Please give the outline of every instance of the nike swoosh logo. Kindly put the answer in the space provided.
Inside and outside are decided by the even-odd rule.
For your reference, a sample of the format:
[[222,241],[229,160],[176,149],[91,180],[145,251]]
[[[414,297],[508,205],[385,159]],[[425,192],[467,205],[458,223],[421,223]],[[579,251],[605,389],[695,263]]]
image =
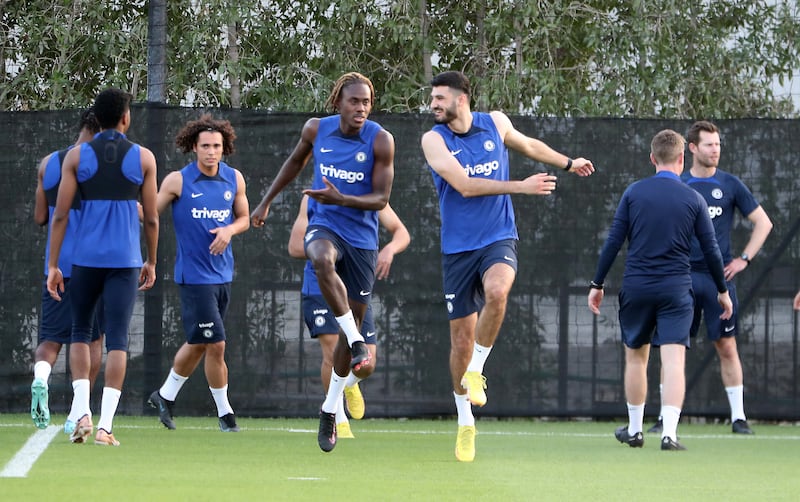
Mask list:
[[203,195],[203,193],[192,193],[191,196],[193,199],[196,198],[197,198]]
[[462,149],[460,149],[458,150],[449,152],[452,154],[450,155],[454,155],[454,156],[459,154],[460,152],[461,154]]
[[320,151],[322,153],[328,153],[333,151],[333,149],[331,149],[321,148]]
[[362,290],[358,293],[362,296],[367,296],[371,293],[368,291],[364,291]]
[[507,257],[505,254],[503,258],[508,261],[512,262],[516,261],[514,259],[508,256]]
[[736,327],[734,326],[727,326],[729,327],[725,327],[724,330],[725,332],[729,332],[733,330]]
[[365,338],[367,338],[375,335],[375,332],[367,332],[367,335],[366,333]]

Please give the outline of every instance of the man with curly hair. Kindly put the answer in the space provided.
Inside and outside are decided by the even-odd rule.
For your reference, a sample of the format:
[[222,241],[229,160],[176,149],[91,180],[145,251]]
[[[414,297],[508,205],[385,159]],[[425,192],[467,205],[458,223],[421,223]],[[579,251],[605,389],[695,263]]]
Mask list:
[[158,192],[157,209],[160,214],[170,204],[177,241],[177,255],[174,270],[174,279],[180,290],[181,305],[186,341],[177,352],[171,369],[161,388],[150,395],[147,403],[158,409],[160,421],[169,429],[176,429],[171,409],[181,388],[203,358],[206,378],[217,409],[220,430],[224,432],[239,432],[234,413],[228,399],[228,369],[225,361],[226,335],[223,322],[229,303],[234,261],[230,244],[233,236],[246,231],[250,223],[245,181],[241,173],[221,160],[224,155],[234,154],[235,131],[228,120],[214,120],[210,114],[204,114],[198,119],[187,123],[176,136],[176,144],[183,153],[195,152],[196,160],[165,177]]

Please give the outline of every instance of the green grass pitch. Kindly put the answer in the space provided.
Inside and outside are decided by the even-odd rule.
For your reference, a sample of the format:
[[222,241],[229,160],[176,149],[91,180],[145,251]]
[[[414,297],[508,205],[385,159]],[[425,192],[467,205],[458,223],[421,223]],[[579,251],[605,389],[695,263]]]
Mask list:
[[[661,452],[658,435],[646,435],[644,449],[632,449],[615,441],[612,430],[620,423],[583,421],[499,420],[477,418],[476,461],[460,464],[454,457],[456,422],[451,419],[369,419],[350,422],[356,439],[340,439],[333,453],[322,453],[316,444],[316,419],[238,419],[241,433],[220,433],[215,418],[176,417],[178,430],[166,431],[155,417],[116,417],[113,433],[121,443],[119,448],[71,444],[60,429],[63,417],[55,416],[52,423],[60,428],[24,476],[0,476],[0,500],[153,500],[227,501],[270,500],[526,501],[531,500],[699,500],[728,501],[799,500],[800,488],[800,426],[754,424],[755,436],[733,436],[728,425],[680,425],[679,436],[687,452]],[[37,430],[26,415],[0,415],[0,469],[14,473],[13,459]]]

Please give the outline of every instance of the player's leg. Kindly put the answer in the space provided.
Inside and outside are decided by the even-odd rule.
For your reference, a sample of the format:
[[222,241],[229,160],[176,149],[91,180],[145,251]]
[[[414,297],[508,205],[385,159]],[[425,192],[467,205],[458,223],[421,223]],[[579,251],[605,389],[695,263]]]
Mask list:
[[458,428],[455,452],[456,459],[463,462],[471,462],[475,456],[475,438],[476,432],[475,421],[468,392],[462,385],[463,377],[471,359],[475,342],[475,327],[477,323],[478,313],[473,313],[467,316],[450,320],[450,329],[451,345],[449,361],[451,378],[454,391],[454,397],[457,413]]

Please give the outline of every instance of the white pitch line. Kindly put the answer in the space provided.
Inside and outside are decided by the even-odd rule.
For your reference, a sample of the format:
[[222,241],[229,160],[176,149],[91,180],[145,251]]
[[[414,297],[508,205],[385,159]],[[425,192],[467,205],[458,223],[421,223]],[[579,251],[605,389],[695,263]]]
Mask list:
[[30,437],[25,444],[0,472],[0,477],[26,477],[29,471],[41,454],[45,451],[49,444],[62,428],[55,425],[50,425],[47,429],[39,430]]

